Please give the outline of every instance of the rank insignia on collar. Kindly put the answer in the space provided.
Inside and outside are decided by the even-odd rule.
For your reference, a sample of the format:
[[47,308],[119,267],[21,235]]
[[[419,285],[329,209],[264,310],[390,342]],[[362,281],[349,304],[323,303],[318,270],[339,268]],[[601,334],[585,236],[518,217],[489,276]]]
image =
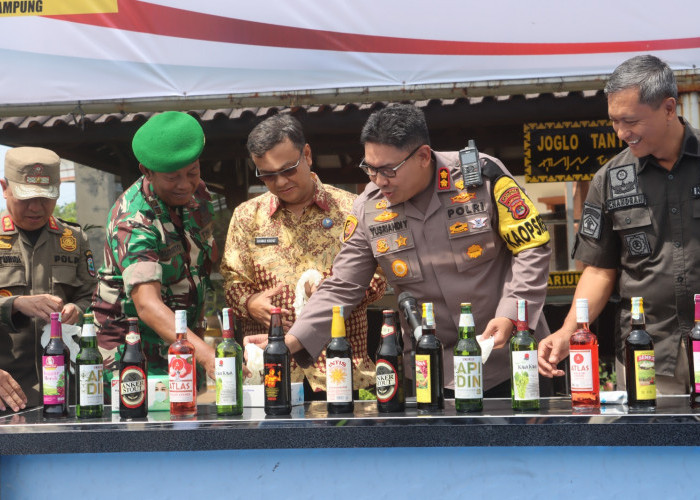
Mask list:
[[461,191],[458,195],[454,196],[453,195],[450,199],[453,204],[456,203],[464,203],[473,199],[476,197],[476,193],[470,193],[466,191]]
[[439,167],[437,175],[438,176],[437,183],[437,189],[441,191],[450,190],[451,188],[451,179],[448,167]]
[[344,242],[348,241],[355,231],[358,225],[358,221],[356,217],[350,214],[346,219],[344,225],[344,229],[342,239],[343,243]]
[[476,244],[472,244],[467,250],[467,255],[470,259],[474,259],[478,258],[483,255],[483,249],[480,245]]
[[376,244],[376,248],[379,253],[384,253],[388,251],[390,247],[389,246],[388,241],[384,238],[378,240]]
[[70,252],[75,251],[77,247],[77,241],[70,229],[66,228],[63,233],[60,239],[60,247],[64,250]]
[[391,268],[393,273],[398,277],[403,277],[407,275],[408,271],[408,266],[406,262],[400,259],[395,259],[391,264]]
[[10,240],[13,238],[10,236],[0,236],[0,249],[7,250],[11,249],[12,248],[12,244],[4,240]]
[[377,215],[374,219],[375,221],[382,222],[393,220],[394,218],[398,217],[399,214],[395,212],[387,211],[389,210],[384,210],[381,214]]
[[7,232],[10,231],[14,231],[15,227],[13,222],[9,215],[7,215],[3,217],[2,222],[2,227],[3,231]]
[[58,230],[59,228],[56,219],[52,216],[50,216],[49,221],[49,225],[50,229],[54,230]]

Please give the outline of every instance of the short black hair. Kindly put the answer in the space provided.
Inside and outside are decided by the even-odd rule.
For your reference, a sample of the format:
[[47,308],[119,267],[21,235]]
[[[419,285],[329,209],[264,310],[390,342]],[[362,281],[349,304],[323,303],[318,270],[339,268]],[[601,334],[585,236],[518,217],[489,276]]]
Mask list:
[[425,144],[430,145],[429,133],[424,114],[421,110],[412,105],[399,104],[382,109],[370,115],[361,132],[361,144],[374,143],[388,145],[404,150],[417,147]]
[[267,118],[254,127],[250,133],[247,140],[247,149],[252,156],[261,157],[270,150],[287,138],[300,150],[305,146],[306,142],[301,123],[294,117],[288,114],[278,114]]

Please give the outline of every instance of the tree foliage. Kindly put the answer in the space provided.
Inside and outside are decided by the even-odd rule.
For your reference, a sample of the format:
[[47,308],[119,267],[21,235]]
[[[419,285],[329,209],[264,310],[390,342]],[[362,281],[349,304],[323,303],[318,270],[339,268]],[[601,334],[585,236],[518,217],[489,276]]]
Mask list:
[[62,205],[58,205],[55,207],[53,215],[56,217],[69,222],[73,222],[77,223],[76,202],[74,201]]

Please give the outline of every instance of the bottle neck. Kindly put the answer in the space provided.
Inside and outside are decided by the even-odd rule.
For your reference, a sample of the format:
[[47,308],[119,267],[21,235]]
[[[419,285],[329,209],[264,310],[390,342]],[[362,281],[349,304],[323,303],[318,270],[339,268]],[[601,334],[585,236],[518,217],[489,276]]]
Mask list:
[[696,301],[695,304],[695,320],[696,326],[699,322],[700,324],[700,301]]
[[473,316],[471,311],[462,310],[460,315],[459,328],[459,339],[465,339],[474,338],[476,337],[476,333]]
[[50,338],[58,338],[58,339],[62,338],[62,331],[61,322],[58,320],[51,320],[51,325]]
[[578,323],[577,321],[577,330],[589,331],[590,330],[588,322],[583,322],[579,321]]
[[516,332],[519,333],[524,333],[528,334],[530,333],[528,325],[526,321],[517,321],[516,324]]
[[339,314],[334,313],[332,321],[331,334],[332,338],[342,338],[346,337],[344,318]]
[[223,330],[222,333],[222,338],[225,339],[232,339],[234,338],[233,331],[231,330]]

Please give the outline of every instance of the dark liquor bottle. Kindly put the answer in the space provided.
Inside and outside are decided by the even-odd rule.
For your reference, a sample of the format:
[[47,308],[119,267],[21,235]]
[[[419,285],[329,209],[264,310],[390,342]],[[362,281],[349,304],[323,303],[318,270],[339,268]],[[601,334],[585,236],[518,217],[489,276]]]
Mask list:
[[700,407],[700,295],[696,294],[694,297],[695,307],[695,323],[694,328],[690,330],[687,340],[687,351],[690,380],[690,407],[695,408]]
[[631,333],[625,340],[625,376],[628,399],[628,406],[630,410],[653,410],[656,406],[655,361],[654,345],[650,334],[646,331],[642,297],[631,297]]
[[43,352],[42,359],[43,416],[49,418],[68,417],[68,409],[70,378],[70,357],[68,348],[62,339],[61,313],[50,313],[51,324],[50,339]]
[[242,370],[243,360],[242,347],[234,340],[233,321],[233,310],[225,307],[222,312],[222,341],[216,348],[215,368],[216,384],[216,402],[217,414],[222,416],[241,415],[243,411],[243,405]]
[[285,342],[285,333],[282,325],[281,308],[273,307],[271,311],[271,315],[268,339],[268,343],[263,353],[264,377],[264,410],[267,415],[287,415],[291,413],[291,395],[290,354]]
[[126,336],[122,358],[119,363],[119,386],[120,390],[119,409],[120,417],[126,419],[145,418],[148,412],[147,395],[147,361],[142,348],[141,337],[138,327],[138,318],[128,318],[128,324],[129,330]]
[[342,310],[342,306],[333,306],[333,311],[331,333],[331,339],[326,348],[326,373],[327,407],[328,413],[352,413],[354,409],[353,394],[353,378],[351,345],[346,338],[345,321]]
[[168,350],[169,382],[170,413],[172,417],[191,417],[197,415],[195,348],[187,339],[187,314],[185,310],[175,310],[175,326],[176,340],[170,346]]
[[529,411],[539,409],[539,382],[537,352],[537,342],[530,332],[528,325],[527,301],[518,299],[517,304],[517,314],[516,333],[510,340],[511,379],[512,409],[519,411]]
[[402,412],[405,408],[403,355],[399,340],[399,336],[396,321],[397,315],[391,310],[384,310],[380,342],[376,354],[376,379],[377,407],[379,412]]
[[599,362],[597,337],[589,330],[588,300],[583,298],[576,301],[577,329],[570,339],[570,372],[572,405],[572,409],[600,408]]
[[442,345],[436,334],[436,326],[432,303],[426,301],[423,305],[422,324],[422,335],[416,346],[415,364],[416,368],[416,393],[417,409],[422,410],[436,410],[444,408],[444,385]]
[[455,404],[456,412],[477,412],[483,410],[483,379],[481,349],[476,338],[475,326],[470,303],[460,303],[459,339],[454,349],[454,370]]
[[103,385],[103,359],[97,346],[93,313],[84,314],[83,325],[80,340],[80,350],[76,357],[76,392],[78,396],[76,408],[76,418],[100,418],[103,414],[104,398]]

